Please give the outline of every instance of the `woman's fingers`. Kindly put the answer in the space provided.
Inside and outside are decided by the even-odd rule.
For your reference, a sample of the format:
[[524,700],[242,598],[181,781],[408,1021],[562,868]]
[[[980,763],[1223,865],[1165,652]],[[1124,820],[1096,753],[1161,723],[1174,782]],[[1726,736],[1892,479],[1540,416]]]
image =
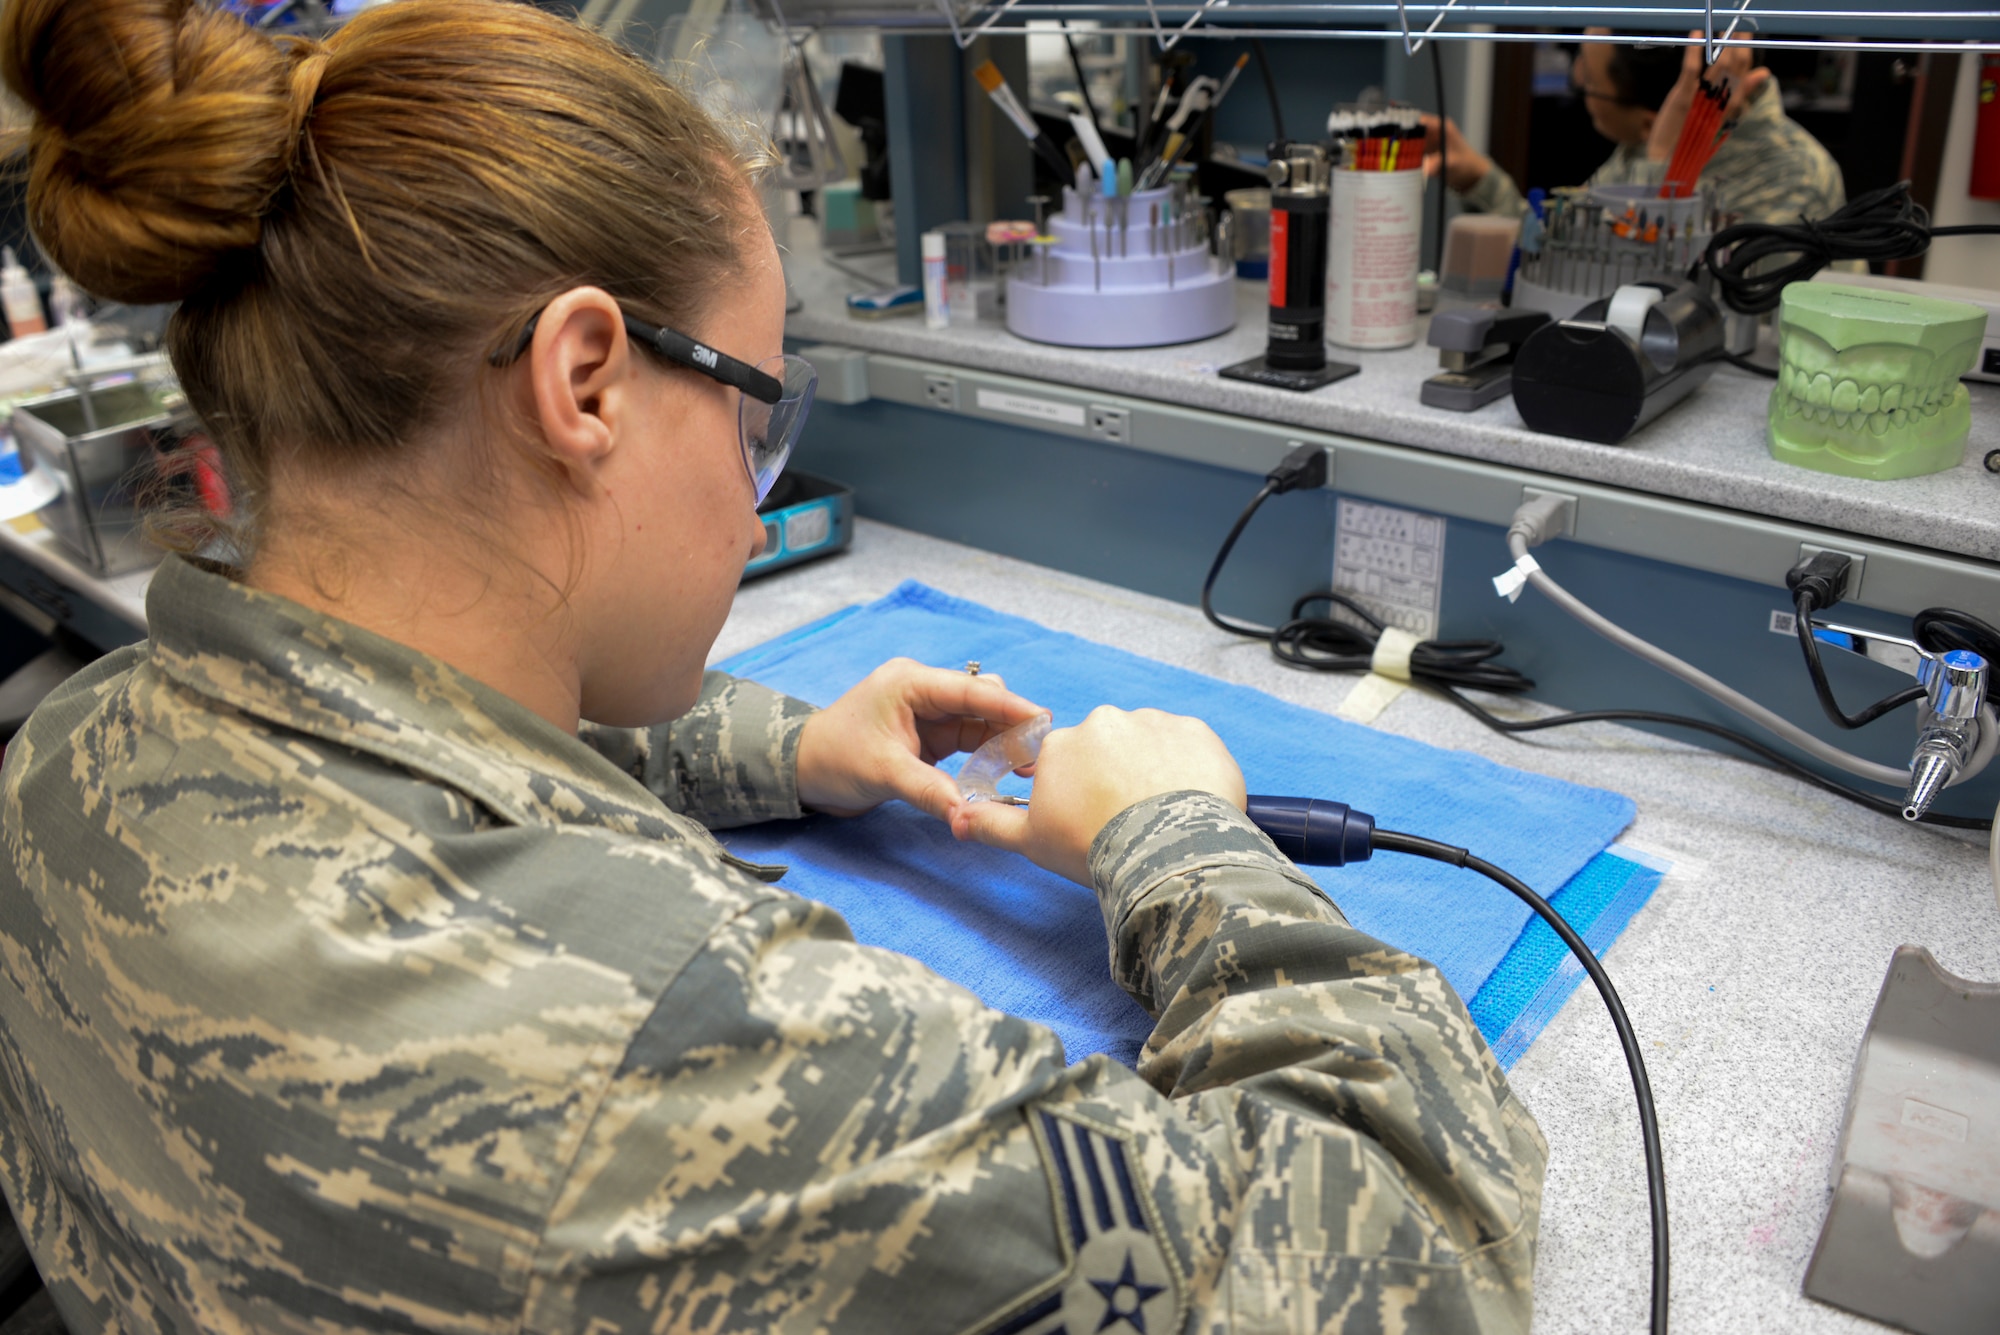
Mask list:
[[937,819],[950,822],[958,808],[963,804],[959,788],[953,778],[915,756],[905,755],[897,758],[884,778],[893,795]]
[[955,838],[976,842],[1013,853],[1026,854],[1029,844],[1029,812],[1025,809],[995,802],[963,803],[950,819]]
[[1038,706],[1006,689],[1002,678],[995,674],[974,675],[911,665],[904,686],[904,698],[918,717],[936,720],[955,718],[979,719],[1003,729],[1026,721],[1041,711]]

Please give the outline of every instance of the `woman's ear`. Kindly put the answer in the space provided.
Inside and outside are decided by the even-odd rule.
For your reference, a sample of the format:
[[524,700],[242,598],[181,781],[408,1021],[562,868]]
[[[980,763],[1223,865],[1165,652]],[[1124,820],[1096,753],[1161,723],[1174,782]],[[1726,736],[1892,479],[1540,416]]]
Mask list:
[[576,490],[588,494],[596,490],[595,477],[618,443],[615,425],[621,411],[633,354],[618,304],[602,289],[583,286],[560,295],[542,310],[525,364],[531,411],[544,439],[550,460]]

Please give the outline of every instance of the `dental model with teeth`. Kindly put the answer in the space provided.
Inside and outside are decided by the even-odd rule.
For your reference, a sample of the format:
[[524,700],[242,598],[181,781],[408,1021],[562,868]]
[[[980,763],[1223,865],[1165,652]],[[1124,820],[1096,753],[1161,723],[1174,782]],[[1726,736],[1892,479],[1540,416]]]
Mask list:
[[1776,459],[1821,471],[1879,480],[1909,477],[1950,469],[1961,462],[1970,425],[1970,394],[1959,378],[1974,366],[1986,323],[1986,313],[1976,306],[1915,295],[1804,281],[1786,287],[1780,312],[1780,376],[1771,396],[1768,419],[1770,451]]

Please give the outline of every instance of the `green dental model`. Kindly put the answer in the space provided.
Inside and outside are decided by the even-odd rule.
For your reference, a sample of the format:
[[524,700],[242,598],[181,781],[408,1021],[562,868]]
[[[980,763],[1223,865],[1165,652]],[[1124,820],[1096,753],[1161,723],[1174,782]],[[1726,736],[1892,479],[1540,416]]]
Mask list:
[[1826,472],[1879,480],[1909,477],[1950,469],[1961,462],[1970,425],[1969,391],[1958,379],[1973,366],[1985,330],[1986,312],[1967,304],[1901,293],[1818,282],[1798,282],[1784,288],[1779,327],[1781,374],[1769,402],[1769,451],[1781,461]]

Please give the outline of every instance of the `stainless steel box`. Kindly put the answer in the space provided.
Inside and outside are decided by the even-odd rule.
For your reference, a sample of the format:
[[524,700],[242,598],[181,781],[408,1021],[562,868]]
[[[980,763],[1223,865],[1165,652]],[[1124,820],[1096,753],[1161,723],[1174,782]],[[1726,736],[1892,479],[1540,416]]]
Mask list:
[[43,521],[79,562],[100,575],[114,575],[156,563],[161,553],[143,537],[140,506],[150,482],[158,475],[159,460],[188,425],[179,388],[161,362],[109,376],[98,372],[64,390],[17,404],[11,427],[27,467],[50,475],[61,490],[39,513]]

